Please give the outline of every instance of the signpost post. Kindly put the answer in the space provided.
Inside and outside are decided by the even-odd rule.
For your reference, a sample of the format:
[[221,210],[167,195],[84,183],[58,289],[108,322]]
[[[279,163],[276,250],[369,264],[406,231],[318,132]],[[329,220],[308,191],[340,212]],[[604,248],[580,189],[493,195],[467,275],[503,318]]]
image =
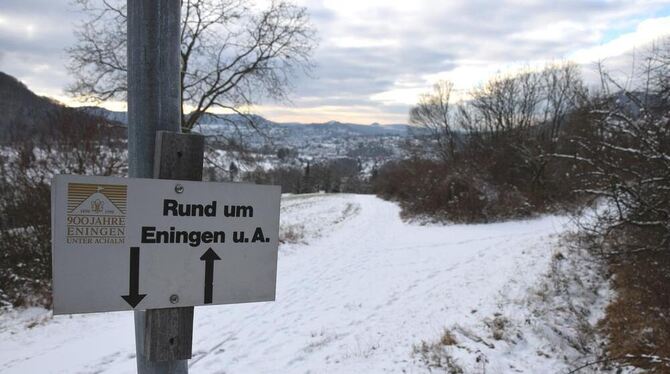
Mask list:
[[127,4],[128,42],[128,66],[129,178],[70,176],[56,176],[52,184],[52,237],[54,314],[63,314],[126,310],[135,310],[135,332],[138,374],[188,373],[188,360],[192,355],[193,306],[274,300],[276,282],[280,189],[276,186],[265,186],[202,182],[204,139],[201,135],[181,134],[180,43],[180,0],[129,0]]
[[[154,157],[156,132],[160,130],[180,132],[181,125],[180,46],[181,0],[127,0],[128,115],[129,177],[154,178]],[[150,374],[162,372],[179,374],[188,372],[187,357],[177,358],[162,364],[155,363],[146,359],[143,351],[144,337],[151,336],[151,327],[147,327],[147,320],[145,312],[136,312],[135,321],[138,374]],[[156,312],[164,315],[175,323],[190,323],[191,327],[181,327],[177,329],[192,334],[192,310],[180,310],[169,312]],[[201,170],[202,163],[197,168]]]

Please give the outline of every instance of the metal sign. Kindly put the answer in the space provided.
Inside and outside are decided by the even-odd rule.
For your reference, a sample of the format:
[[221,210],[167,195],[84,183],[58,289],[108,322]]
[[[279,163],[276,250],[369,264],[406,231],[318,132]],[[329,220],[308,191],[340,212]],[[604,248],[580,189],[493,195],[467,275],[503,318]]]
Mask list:
[[64,314],[238,303],[275,300],[280,196],[280,187],[245,184],[59,175],[52,181],[53,314]]

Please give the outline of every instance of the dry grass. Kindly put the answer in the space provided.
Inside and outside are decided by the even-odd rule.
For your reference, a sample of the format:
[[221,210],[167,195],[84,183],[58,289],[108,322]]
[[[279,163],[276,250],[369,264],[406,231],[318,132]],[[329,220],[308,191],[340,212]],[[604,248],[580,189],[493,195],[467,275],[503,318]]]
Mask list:
[[279,242],[283,244],[286,243],[304,243],[305,230],[303,225],[288,225],[280,227]]
[[607,318],[603,321],[602,326],[608,335],[607,355],[618,365],[633,365],[644,369],[652,373],[670,373],[670,253],[650,252],[635,255],[612,263],[610,269],[614,275],[613,286],[617,293],[617,297],[607,308]]
[[434,370],[451,374],[460,374],[465,373],[457,361],[451,354],[450,347],[458,345],[458,343],[453,332],[447,329],[445,329],[439,341],[434,343],[429,343],[423,340],[420,345],[415,345],[413,349],[413,354],[424,364],[428,367],[431,372]]
[[449,330],[445,329],[443,334],[440,340],[440,343],[445,346],[449,346],[458,344],[454,334]]

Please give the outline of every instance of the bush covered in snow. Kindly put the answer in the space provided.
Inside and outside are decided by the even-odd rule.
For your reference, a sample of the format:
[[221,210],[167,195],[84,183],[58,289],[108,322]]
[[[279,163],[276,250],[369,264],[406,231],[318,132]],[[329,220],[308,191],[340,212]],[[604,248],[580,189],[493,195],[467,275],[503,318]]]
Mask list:
[[626,89],[603,69],[601,75],[604,92],[593,99],[587,126],[582,126],[572,139],[575,149],[572,154],[558,156],[574,160],[576,190],[592,200],[581,221],[581,237],[585,246],[606,259],[613,274],[617,297],[607,309],[607,318],[603,325],[610,339],[607,349],[610,358],[620,365],[634,365],[655,372],[668,372],[670,368],[670,287],[670,246],[670,79],[670,39],[666,39],[645,54],[641,69],[634,78],[639,82],[637,89]]

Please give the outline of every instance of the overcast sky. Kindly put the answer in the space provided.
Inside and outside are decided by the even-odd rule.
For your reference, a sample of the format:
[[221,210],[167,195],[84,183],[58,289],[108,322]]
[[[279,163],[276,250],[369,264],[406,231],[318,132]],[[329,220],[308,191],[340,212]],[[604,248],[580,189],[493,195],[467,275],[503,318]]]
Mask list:
[[[270,119],[280,121],[320,122],[334,120],[364,123],[406,123],[409,106],[438,79],[451,79],[462,93],[499,71],[508,71],[524,66],[540,66],[549,61],[569,59],[584,65],[586,79],[592,76],[589,70],[598,59],[619,68],[647,43],[670,33],[670,1],[597,0],[488,0],[299,0],[310,12],[312,21],[318,30],[320,42],[314,60],[316,67],[311,78],[302,77],[296,82],[291,103],[264,103],[255,109]],[[71,80],[64,67],[67,59],[64,49],[74,42],[73,28],[80,16],[70,5],[69,0],[0,0],[0,70],[17,77],[38,93],[75,105],[62,91]],[[123,108],[121,103],[107,103],[110,108]]]

